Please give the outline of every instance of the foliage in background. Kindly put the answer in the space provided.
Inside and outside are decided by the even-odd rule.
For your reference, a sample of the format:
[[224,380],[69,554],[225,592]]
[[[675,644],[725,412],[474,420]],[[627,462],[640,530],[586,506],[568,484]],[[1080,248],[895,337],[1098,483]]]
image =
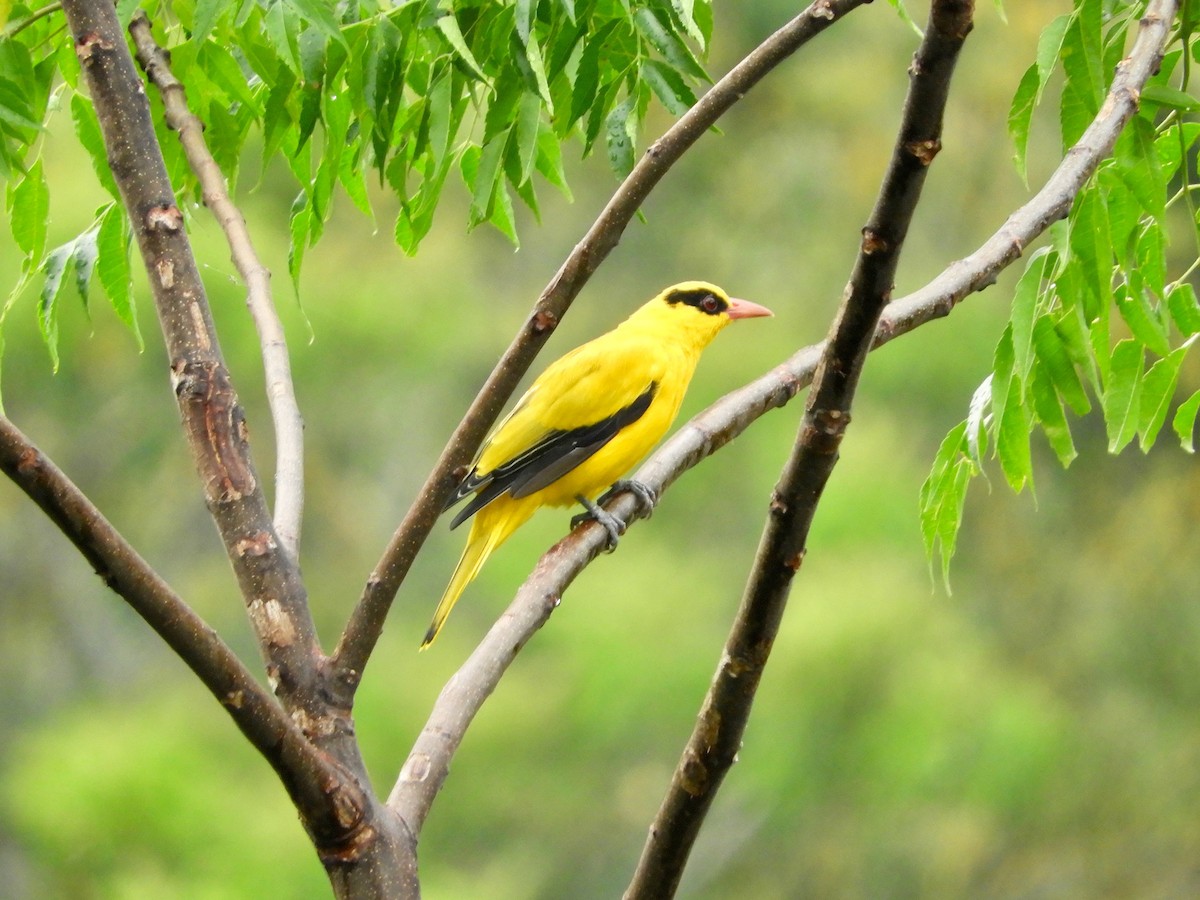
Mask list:
[[[1200,306],[1192,279],[1200,264],[1200,226],[1194,194],[1200,185],[1193,163],[1200,125],[1188,116],[1200,110],[1200,100],[1188,92],[1193,58],[1200,46],[1193,39],[1194,5],[1187,7],[1160,70],[1143,91],[1139,111],[1124,130],[1113,153],[1075,199],[1068,218],[1051,226],[1047,243],[1032,254],[1014,293],[1009,323],[994,351],[993,370],[971,399],[968,416],[944,439],[921,493],[922,530],[929,561],[940,555],[943,580],[947,581],[970,481],[981,472],[990,446],[1011,489],[1034,488],[1030,436],[1040,429],[1064,468],[1077,456],[1067,416],[1088,414],[1094,396],[1105,420],[1109,453],[1119,453],[1136,438],[1143,452],[1151,450],[1173,407],[1172,427],[1185,450],[1192,453],[1200,390],[1175,405],[1176,389],[1184,359],[1200,331]],[[1035,62],[1027,69],[1013,98],[1008,121],[1017,169],[1023,179],[1034,111],[1055,71],[1063,72],[1059,116],[1063,152],[1078,142],[1100,107],[1124,52],[1129,25],[1141,15],[1142,4],[1082,0],[1072,13],[1056,17],[1042,32]]]
[[[368,183],[373,177],[401,201],[393,231],[396,242],[411,255],[430,230],[447,177],[458,170],[470,195],[469,226],[489,222],[517,244],[513,193],[538,214],[535,173],[570,197],[561,155],[562,142],[577,134],[587,155],[602,141],[613,169],[622,176],[632,168],[637,137],[654,96],[675,116],[696,101],[693,86],[708,79],[699,59],[712,35],[712,10],[708,0],[598,0],[488,3],[424,0],[396,5],[367,2],[330,5],[312,0],[246,0],[240,2],[162,2],[149,11],[193,109],[206,124],[206,140],[232,187],[236,184],[248,140],[259,142],[263,167],[278,153],[285,158],[300,189],[291,206],[289,270],[297,291],[304,252],[320,239],[340,190],[367,216],[373,216]],[[42,277],[39,308],[42,335],[57,368],[59,308],[66,284],[72,283],[86,306],[93,273],[121,319],[135,328],[130,290],[129,237],[91,102],[80,90],[79,66],[60,15],[17,5],[0,46],[0,176],[7,180],[6,206],[14,239],[27,258],[21,276],[0,313],[0,324],[24,289]],[[68,107],[78,137],[112,199],[78,238],[47,250],[49,189],[38,154],[48,118]],[[186,195],[198,189],[178,142],[162,132],[161,101],[150,96],[172,182]],[[122,22],[128,22],[137,4],[122,3]]]

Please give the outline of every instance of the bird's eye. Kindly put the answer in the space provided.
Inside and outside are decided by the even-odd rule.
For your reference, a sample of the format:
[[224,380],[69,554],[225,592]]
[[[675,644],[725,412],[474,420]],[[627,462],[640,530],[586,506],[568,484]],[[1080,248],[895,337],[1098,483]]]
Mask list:
[[706,313],[711,314],[715,314],[721,310],[721,303],[714,295],[710,294],[703,298],[700,305],[702,310]]

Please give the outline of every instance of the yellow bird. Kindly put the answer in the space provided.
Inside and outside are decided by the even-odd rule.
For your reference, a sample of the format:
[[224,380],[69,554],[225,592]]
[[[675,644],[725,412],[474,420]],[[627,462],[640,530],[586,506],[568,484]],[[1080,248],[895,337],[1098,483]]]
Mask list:
[[432,644],[462,591],[476,576],[489,555],[541,507],[583,504],[589,513],[574,519],[595,518],[608,530],[611,549],[625,525],[600,507],[595,498],[606,488],[631,490],[650,506],[655,501],[652,492],[640,483],[616,481],[653,448],[675,419],[703,349],[734,319],[773,315],[769,309],[748,301],[730,298],[723,290],[707,282],[689,281],[665,289],[611,331],[575,349],[550,365],[485,441],[471,469],[447,504],[446,509],[473,493],[474,497],[452,520],[451,529],[475,515],[464,551],[420,647]]

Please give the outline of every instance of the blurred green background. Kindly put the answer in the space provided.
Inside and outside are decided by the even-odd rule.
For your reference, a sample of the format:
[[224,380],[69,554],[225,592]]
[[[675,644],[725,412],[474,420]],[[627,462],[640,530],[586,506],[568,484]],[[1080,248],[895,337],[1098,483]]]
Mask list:
[[[1109,458],[1100,421],[1074,422],[1080,457],[1065,474],[1036,437],[1037,495],[1012,496],[998,472],[973,486],[949,595],[931,582],[918,531],[917,493],[939,443],[987,372],[1017,271],[996,287],[872,357],[741,754],[704,828],[680,897],[1179,897],[1200,895],[1200,624],[1194,552],[1200,485],[1196,464],[1165,436],[1150,454]],[[584,573],[545,629],[530,643],[468,734],[421,840],[421,871],[429,898],[597,898],[618,896],[628,878],[715,665],[760,533],[766,502],[799,423],[800,401],[770,415],[671,489],[657,515]],[[11,687],[0,727],[0,893],[15,898],[308,898],[328,895],[325,876],[273,775],[188,672],[97,578],[21,492],[0,483],[0,677]],[[241,198],[289,330],[297,391],[306,418],[309,476],[303,563],[323,640],[331,646],[371,567],[463,409],[537,296],[615,186],[600,158],[572,165],[573,206],[544,191],[543,225],[525,219],[520,252],[487,229],[464,235],[464,192],[449,191],[432,235],[414,260],[390,243],[391,203],[379,200],[379,233],[345,202],[305,266],[301,312],[286,279],[287,211],[296,187],[274,169]],[[763,82],[667,177],[552,340],[546,360],[612,325],[665,284],[702,277],[775,309],[776,319],[731,328],[708,352],[683,412],[688,415],[826,333],[890,150],[916,38],[885,3],[858,10]],[[145,353],[105,307],[63,311],[63,368],[52,375],[28,291],[5,326],[5,412],[52,456],[166,577],[251,662],[258,658],[181,436],[153,312],[138,274]],[[1029,194],[1013,171],[1004,129],[1009,99],[1048,19],[1070,5],[1009,3],[1007,24],[984,2],[958,70],[943,143],[902,263],[897,295],[974,249]],[[568,513],[542,513],[491,561],[430,653],[415,649],[464,539],[439,527],[401,592],[360,694],[357,726],[377,788],[386,793],[437,692],[502,608],[539,553],[565,532]],[[268,482],[273,451],[255,338],[221,237],[202,208],[190,222],[226,352],[249,417],[260,472]],[[55,240],[73,238],[103,198],[64,121],[45,143]],[[792,3],[719,4],[711,71],[719,74],[795,11]],[[1034,184],[1058,161],[1054,115],[1047,109],[1030,156]],[[0,273],[15,284],[21,262],[4,243]],[[256,161],[246,161],[244,187],[259,181]],[[1200,383],[1193,365],[1180,390]]]

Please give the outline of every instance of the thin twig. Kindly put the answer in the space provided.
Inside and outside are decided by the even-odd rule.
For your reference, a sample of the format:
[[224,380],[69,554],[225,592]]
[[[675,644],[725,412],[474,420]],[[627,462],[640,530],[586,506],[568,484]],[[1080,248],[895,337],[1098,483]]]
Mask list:
[[867,0],[818,0],[766,40],[717,83],[649,149],[614,194],[609,203],[539,297],[532,312],[469,408],[373,571],[333,655],[335,676],[351,697],[382,628],[392,600],[462,472],[538,352],[593,272],[616,246],[624,230],[653,188],[672,166],[714,123],[764,76],[815,36]]
[[[1096,118],[1039,191],[970,255],[949,265],[925,286],[890,303],[880,320],[873,343],[875,349],[934,320],[948,316],[962,300],[993,285],[1001,272],[1019,258],[1026,247],[1066,214],[1074,197],[1111,151],[1123,127],[1136,110],[1139,91],[1156,67],[1176,5],[1172,0],[1158,0],[1151,5],[1129,58],[1121,64],[1107,98]],[[584,526],[554,545],[542,558],[488,634],[442,691],[393,788],[388,803],[413,828],[418,830],[449,770],[449,764],[469,724],[525,643],[549,618],[572,580],[605,548],[604,529]],[[766,412],[783,406],[811,383],[826,343],[805,347],[756,380],[727,395],[680,427],[635,473],[634,478],[661,494],[681,475],[740,434]],[[608,504],[607,509],[629,524],[645,515],[643,508],[630,494],[621,494]]]
[[204,203],[215,217],[227,239],[233,261],[247,289],[246,302],[259,335],[267,393],[276,439],[274,526],[283,549],[298,561],[304,496],[303,422],[295,394],[284,330],[271,296],[270,273],[256,253],[244,217],[230,198],[223,174],[204,141],[204,124],[188,107],[185,89],[171,71],[167,55],[153,38],[150,21],[140,9],[128,26],[137,51],[136,59],[162,95],[167,126],[178,134],[190,166],[201,186]]
[[334,801],[325,791],[354,792],[358,789],[330,759],[306,739],[300,728],[212,629],[133,548],[68,477],[7,419],[0,415],[0,469],[40,507],[89,562],[106,585],[124,599],[175,652],[220,703],[246,737],[278,773],[298,807],[326,832],[333,828],[320,822],[337,808],[351,808],[362,799],[350,796]]

